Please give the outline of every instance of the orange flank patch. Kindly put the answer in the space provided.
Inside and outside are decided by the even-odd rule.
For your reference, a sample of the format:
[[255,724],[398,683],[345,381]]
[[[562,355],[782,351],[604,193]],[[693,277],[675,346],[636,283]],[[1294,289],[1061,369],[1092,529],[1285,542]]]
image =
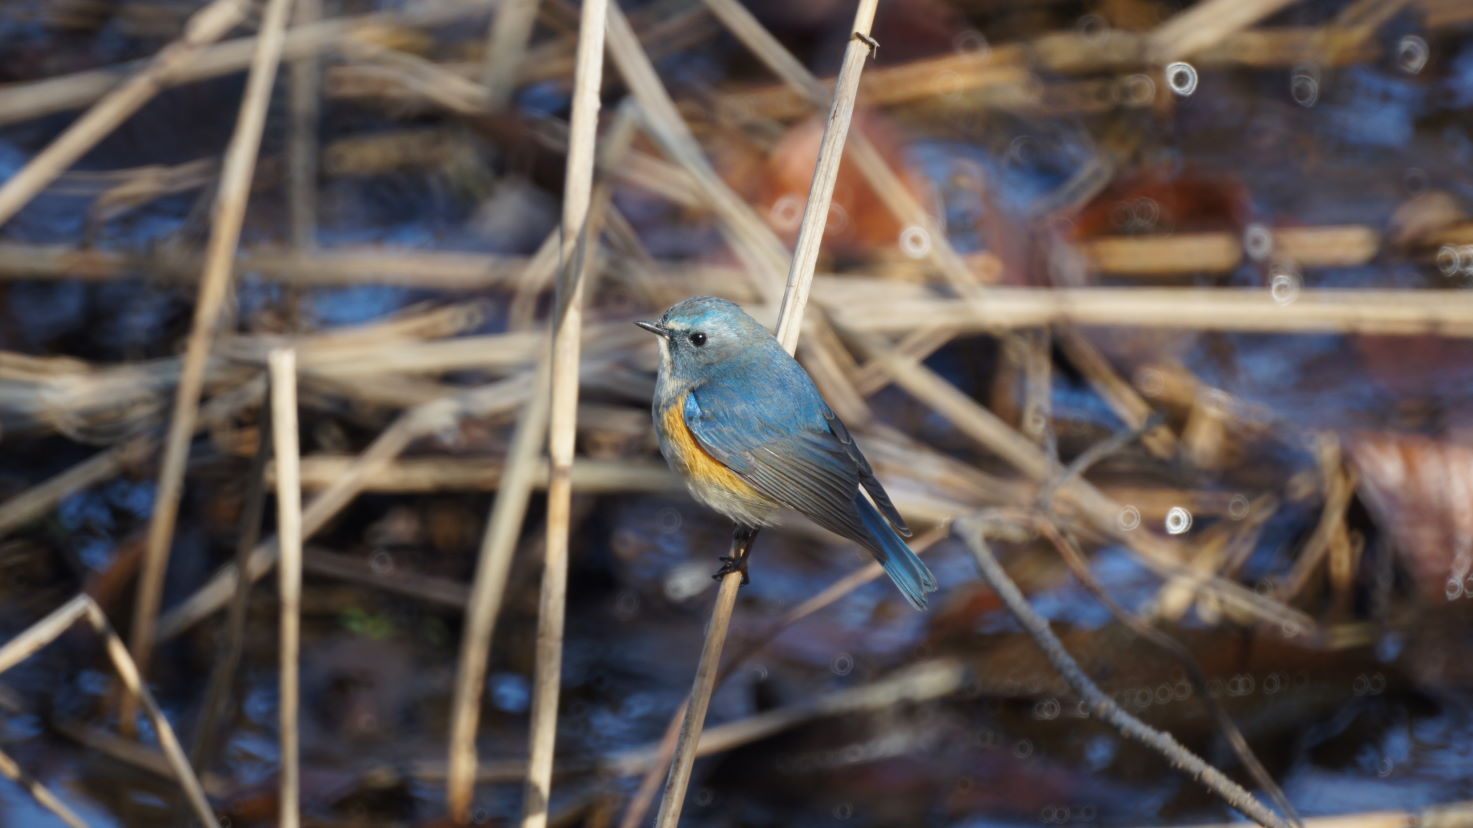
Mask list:
[[762,499],[761,495],[748,483],[707,452],[687,425],[684,418],[685,395],[664,411],[664,424],[667,438],[677,446],[677,455],[685,465],[687,474],[697,483],[714,488],[721,487],[739,496]]

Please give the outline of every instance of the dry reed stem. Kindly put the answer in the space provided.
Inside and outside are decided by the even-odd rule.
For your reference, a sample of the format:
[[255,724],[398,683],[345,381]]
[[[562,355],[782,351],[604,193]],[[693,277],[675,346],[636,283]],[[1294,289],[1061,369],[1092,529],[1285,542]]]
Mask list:
[[[306,251],[263,245],[241,251],[234,268],[264,279],[299,285],[409,284],[419,287],[467,291],[517,284],[534,260],[447,251],[400,250],[365,246]],[[1236,234],[1218,233],[1096,238],[1078,247],[1089,269],[1109,274],[1161,280],[1201,274],[1231,273],[1243,261],[1242,240]],[[73,246],[0,243],[0,279],[58,277],[98,281],[142,273],[161,280],[187,283],[197,279],[201,261],[199,252],[182,250],[123,252],[81,249]],[[1381,250],[1380,233],[1372,227],[1348,225],[1273,229],[1274,248],[1303,269],[1369,264]],[[601,165],[601,173],[680,204],[701,204],[701,197],[678,167],[633,151],[617,166]],[[729,268],[654,263],[661,277],[738,293],[742,286],[731,284]],[[997,262],[985,252],[962,257],[956,270],[979,282],[997,281]],[[838,280],[816,279],[815,296],[843,305],[841,289],[868,280],[852,273]],[[1454,227],[1429,239],[1433,253],[1439,244],[1473,243],[1473,231]],[[914,265],[902,262],[879,271],[917,281]],[[891,210],[908,225],[918,207]],[[915,285],[896,285],[893,280],[872,280],[872,284],[902,290]],[[851,151],[865,143],[862,133],[850,136]],[[756,296],[767,297],[766,289],[753,291]],[[540,285],[547,279],[528,279]],[[868,176],[869,165],[860,168]]]
[[[869,139],[861,132],[851,136],[849,154],[856,167],[890,212],[903,227],[919,229],[927,241],[925,256],[964,297],[975,298],[978,275],[955,250],[942,227],[921,204]],[[705,0],[707,7],[761,60],[796,92],[808,98],[813,107],[823,107],[828,101],[828,88],[813,75],[746,9],[734,0]]]
[[520,532],[532,486],[532,474],[545,437],[549,405],[550,361],[544,359],[538,368],[531,396],[523,407],[511,439],[502,486],[492,508],[480,548],[463,635],[451,712],[447,788],[451,815],[463,821],[469,816],[477,761],[476,738],[488,659],[497,615],[499,611],[516,542]]
[[[1112,411],[1129,427],[1136,430],[1144,428],[1155,411],[1136,391],[1133,386],[1118,375],[1105,357],[1077,330],[1061,326],[1056,332],[1056,340],[1065,355]],[[1181,447],[1170,429],[1160,424],[1142,435],[1140,442],[1157,458],[1167,460],[1175,459]]]
[[834,307],[836,320],[843,328],[870,333],[900,334],[923,325],[952,327],[962,335],[1052,324],[1275,333],[1311,333],[1429,335],[1463,338],[1473,337],[1473,295],[1464,290],[1302,290],[1278,303],[1269,291],[1228,288],[1074,288],[1034,289],[992,288],[984,306],[943,299],[894,298],[885,302],[856,292],[850,304]]
[[1289,5],[1296,0],[1204,0],[1176,14],[1155,28],[1146,38],[1147,54],[1152,61],[1163,63],[1188,58],[1220,42],[1228,36],[1249,27]]
[[[317,132],[320,116],[321,65],[317,53],[309,53],[292,60],[290,71],[290,104],[291,116],[287,152],[288,199],[292,246],[299,251],[316,247],[318,152]],[[322,15],[322,0],[296,0],[295,28],[302,28],[319,22]]]
[[1324,502],[1320,516],[1309,538],[1304,542],[1289,571],[1280,578],[1275,592],[1282,600],[1290,600],[1296,596],[1329,553],[1337,537],[1345,535],[1346,513],[1354,498],[1357,478],[1355,471],[1347,466],[1341,452],[1339,440],[1330,434],[1320,437],[1317,453],[1323,482]]
[[[888,370],[897,385],[956,426],[963,433],[1037,482],[1048,480],[1052,464],[1036,446],[928,367],[898,355],[868,335],[854,332],[852,339]],[[1137,553],[1137,559],[1156,572],[1168,576],[1183,574],[1178,548],[1141,528],[1128,532],[1119,525],[1121,506],[1089,482],[1074,477],[1061,487],[1060,494],[1072,501],[1095,529],[1127,545]],[[1315,629],[1313,620],[1306,614],[1234,583],[1215,578],[1206,582],[1225,604],[1236,606],[1260,618],[1299,632]]]
[[[1151,34],[1116,30],[1101,32],[1055,32],[1025,41],[1002,44],[985,49],[922,59],[874,70],[865,77],[862,91],[868,106],[880,107],[932,104],[937,101],[974,111],[980,108],[1036,109],[1039,103],[1025,93],[1039,78],[1100,73],[1130,74],[1153,68],[1146,51]],[[1308,61],[1331,67],[1363,61],[1381,54],[1381,48],[1358,28],[1348,30],[1338,48],[1323,26],[1241,31],[1229,34],[1193,55],[1192,63],[1199,69],[1218,67],[1282,67]],[[722,97],[735,109],[778,120],[801,118],[809,113],[808,95],[784,86],[774,85],[727,93]],[[1428,28],[1457,25],[1473,16],[1466,9],[1439,19]],[[832,88],[832,79],[823,79],[824,88]]]
[[[781,292],[772,274],[787,271],[788,251],[771,228],[744,199],[737,195],[713,169],[664,86],[628,20],[616,5],[610,8],[608,39],[609,52],[644,115],[646,127],[665,153],[682,167],[720,221],[723,231],[737,258],[742,261],[753,290],[768,303],[778,302]],[[867,405],[836,364],[832,353],[821,346],[824,337],[817,336],[804,347],[808,370],[836,413],[851,425],[865,423],[871,418]],[[806,321],[818,333],[826,324],[822,318],[814,317]]]
[[525,62],[529,42],[536,19],[540,0],[503,0],[493,16],[493,22],[489,29],[481,83],[486,88],[488,104],[494,111],[505,108],[514,94],[516,82]]
[[[1413,825],[1419,828],[1462,828],[1473,823],[1473,800],[1428,806],[1418,811],[1386,811],[1364,812],[1307,818],[1303,822],[1303,828],[1408,828]],[[1241,828],[1242,823],[1221,823],[1216,825],[1196,824],[1191,828]]]
[[[404,12],[384,12],[331,20],[295,29],[288,33],[283,44],[283,58],[289,60],[342,46],[350,41],[393,40],[395,27],[442,25],[479,12],[494,4],[495,0],[446,0],[446,2],[413,4]],[[0,92],[0,126],[84,106],[107,95],[116,88],[120,76],[129,76],[148,67],[151,61],[142,61],[13,85]],[[238,72],[250,65],[259,48],[260,34],[219,43],[204,49],[184,67],[156,78],[165,88]]]
[[[453,491],[496,491],[504,475],[504,466],[494,458],[437,456],[396,460],[363,477],[360,491],[383,493],[423,493]],[[684,488],[665,464],[622,459],[606,460],[579,457],[571,472],[571,484],[574,491],[586,494],[624,493],[628,492],[677,493]],[[302,457],[302,486],[309,491],[329,486],[346,472],[356,460],[354,456],[317,454]],[[533,472],[533,486],[546,489],[550,476],[549,463],[539,462]]]
[[[861,587],[879,578],[885,572],[880,564],[873,561],[832,584],[791,609],[758,636],[746,642],[745,646],[724,662],[717,676],[718,685],[735,672],[735,668],[759,652],[784,631],[806,618],[837,602]],[[674,713],[660,742],[653,747],[654,753],[644,770],[641,782],[619,823],[620,828],[637,828],[643,821],[658,789],[660,779],[670,764],[688,705],[688,699]],[[921,555],[950,532],[948,523],[910,542],[913,550]],[[698,748],[698,755],[706,755],[704,736]]]
[[[243,652],[251,581],[240,579],[235,586],[224,630],[191,741],[190,758],[200,767],[208,767],[219,746],[221,733],[218,724],[225,710],[236,680],[236,671]],[[270,433],[272,427],[271,408],[264,405],[258,428],[258,440],[247,478],[247,488],[244,495],[237,524],[238,532],[235,542],[234,559],[237,568],[244,570],[250,554],[260,539],[267,492],[266,468],[271,454]]]
[[[160,749],[115,734],[91,725],[59,719],[52,722],[57,733],[91,752],[160,778],[173,781],[174,771],[166,755]],[[209,796],[220,797],[226,795],[226,787],[220,778],[202,774],[201,784]]]
[[1188,750],[1167,733],[1153,729],[1122,709],[1087,676],[1053,633],[1047,621],[1037,614],[992,554],[985,540],[985,519],[973,516],[958,525],[958,533],[975,558],[980,573],[1002,600],[1012,614],[1039,645],[1054,668],[1088,707],[1090,715],[1167,758],[1170,763],[1201,783],[1231,806],[1260,824],[1274,828],[1289,828],[1289,824],[1269,809],[1248,791]]
[[545,550],[535,650],[535,670],[529,742],[529,767],[525,786],[522,828],[546,828],[549,814],[561,675],[571,512],[572,472],[576,440],[584,298],[592,247],[597,244],[596,228],[592,226],[591,206],[604,57],[608,0],[584,0],[580,17],[561,228],[564,238],[574,241],[572,257],[564,264],[557,283],[551,339],[549,422],[547,426],[549,469]]
[[6,671],[56,639],[80,620],[85,620],[103,640],[107,653],[126,689],[143,707],[152,724],[161,747],[196,816],[204,828],[212,828],[217,824],[200,783],[183,752],[168,720],[162,712],[123,643],[112,629],[104,613],[91,597],[84,593],[76,596],[31,626],[0,648],[0,673]]
[[272,434],[276,474],[280,638],[278,715],[280,748],[280,781],[279,824],[285,828],[296,828],[300,823],[300,774],[298,718],[300,702],[299,662],[302,577],[302,527],[296,387],[296,354],[290,348],[271,352],[268,362],[271,382]]
[[[799,234],[780,308],[776,338],[791,355],[796,351],[815,265],[859,85],[859,77],[874,45],[870,35],[878,0],[859,0],[853,25],[821,144]],[[731,616],[744,573],[732,571],[722,578],[672,762],[669,778],[655,823],[660,828],[676,828],[680,817]]]
[[[364,480],[392,461],[415,439],[452,427],[459,416],[487,416],[513,409],[528,398],[530,384],[526,376],[516,376],[457,396],[420,405],[402,415],[364,450],[350,467],[306,505],[302,518],[304,540],[320,529],[361,491]],[[229,601],[242,574],[253,582],[269,572],[277,557],[277,541],[273,537],[251,549],[244,574],[233,564],[227,565],[192,595],[160,618],[157,636],[160,641],[172,638],[221,608]]]
[[112,629],[103,611],[88,597],[86,608],[87,617],[98,634],[103,637],[109,655],[130,696],[141,703],[153,727],[161,748],[168,759],[191,807],[203,828],[212,828],[217,824],[202,787],[188,761],[172,727],[143,680],[141,673],[123,642]]
[[70,126],[0,187],[0,226],[4,225],[50,183],[136,111],[163,87],[163,79],[180,71],[196,59],[203,48],[226,34],[243,18],[242,0],[215,0],[190,17],[181,37],[161,50],[127,82],[110,93]]
[[[153,435],[145,435],[124,441],[14,496],[0,505],[0,538],[55,508],[65,498],[103,482],[151,455],[158,442]],[[246,393],[223,394],[214,398],[202,408],[199,424],[201,428],[207,428],[235,415],[238,411],[255,403],[264,387],[258,380],[238,389]]]
[[[639,102],[648,130],[672,161],[676,162],[721,219],[734,241],[736,255],[758,274],[773,274],[786,269],[787,251],[771,230],[741,198],[727,186],[706,158],[662,83],[627,19],[616,5],[609,9],[607,34],[609,52],[632,95]],[[754,278],[754,285],[766,298],[777,299],[778,287],[770,275]]]
[[146,672],[153,645],[154,627],[162,593],[190,443],[195,427],[206,362],[225,298],[250,191],[250,184],[281,53],[281,48],[292,0],[270,0],[262,20],[261,33],[243,94],[238,121],[224,159],[200,289],[176,393],[159,476],[158,490],[150,523],[132,627],[132,648],[141,671]]
[[790,354],[795,352],[809,295],[846,140],[848,136],[864,62],[870,57],[875,45],[861,40],[868,37],[878,0],[860,0],[851,41],[846,48],[831,107],[827,116],[808,197],[806,201],[779,311],[779,323],[776,336]]
[[83,820],[42,783],[24,771],[8,754],[0,750],[0,773],[10,779],[32,797],[39,804],[71,828],[87,828],[87,823]]
[[84,594],[79,594],[0,647],[0,673],[7,671],[49,644],[86,615],[91,598]]
[[113,446],[22,492],[0,504],[0,538],[55,508],[65,498],[115,476],[134,462],[152,452],[157,441],[151,437],[141,437]]
[[339,554],[328,550],[309,547],[304,550],[303,571],[406,596],[423,602],[456,610],[464,610],[467,605],[470,592],[469,587],[460,581],[426,575],[402,569],[390,562],[386,566],[371,558],[367,561],[358,556]]
[[1297,828],[1302,828],[1302,823],[1295,808],[1258,758],[1220,700],[1210,692],[1208,679],[1190,650],[1165,632],[1154,627],[1146,620],[1132,613],[1113,598],[1108,591],[1091,573],[1082,551],[1073,537],[1046,513],[1036,523],[1037,528],[1054,546],[1081,584],[1107,608],[1114,618],[1141,638],[1151,642],[1174,658],[1183,666],[1189,680],[1216,721],[1218,728],[1227,739],[1241,762],[1249,771],[1261,789],[1267,792],[1274,803]]
[[[968,670],[955,659],[936,659],[907,666],[890,676],[865,685],[825,693],[810,700],[774,709],[712,728],[703,733],[696,751],[699,756],[707,756],[732,750],[737,747],[767,738],[816,718],[868,711],[880,711],[902,704],[913,704],[945,697],[961,691],[966,685]],[[609,759],[601,768],[614,775],[623,776],[644,772],[659,762],[660,745],[649,745],[622,751]]]

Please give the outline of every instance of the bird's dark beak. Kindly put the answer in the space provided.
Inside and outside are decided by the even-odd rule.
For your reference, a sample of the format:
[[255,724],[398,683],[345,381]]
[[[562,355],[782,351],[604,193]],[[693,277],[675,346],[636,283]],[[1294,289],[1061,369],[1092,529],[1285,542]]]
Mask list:
[[648,321],[636,321],[634,324],[643,329],[657,335],[668,339],[671,334],[670,330],[657,323]]

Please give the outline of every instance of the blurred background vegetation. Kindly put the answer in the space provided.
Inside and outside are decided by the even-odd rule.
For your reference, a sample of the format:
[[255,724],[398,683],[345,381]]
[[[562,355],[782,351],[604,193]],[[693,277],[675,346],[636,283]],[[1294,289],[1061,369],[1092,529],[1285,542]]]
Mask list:
[[[1083,470],[1089,496],[1062,495],[1046,520],[1079,541],[1092,578],[1129,611],[1180,641],[1300,815],[1410,813],[1473,799],[1473,417],[1473,218],[1473,6],[1463,0],[881,0],[845,165],[838,183],[800,354],[921,536],[943,590],[915,614],[888,584],[847,580],[868,558],[798,519],[760,537],[708,724],[725,741],[697,763],[684,825],[1177,824],[1226,821],[1232,813],[1165,762],[1089,719],[945,530],[951,518],[998,506],[1025,511],[1090,447],[1139,429]],[[0,7],[0,623],[6,641],[85,591],[130,644],[223,825],[276,824],[279,762],[276,579],[236,591],[233,560],[266,572],[275,524],[265,400],[265,354],[283,344],[297,349],[306,537],[300,723],[302,820],[313,825],[447,825],[446,742],[470,581],[552,312],[578,5],[570,0],[297,1],[244,190],[244,221],[217,327],[194,322],[209,245],[233,196],[222,174],[266,7],[246,0],[9,0]],[[807,193],[828,96],[855,14],[852,1],[654,0],[620,4],[675,108],[630,79],[631,45],[610,39],[591,234],[553,825],[621,825],[662,734],[688,692],[729,527],[689,499],[658,458],[649,423],[655,344],[630,324],[689,294],[727,295],[769,322]],[[134,721],[97,635],[79,629],[0,674],[0,751],[90,826],[152,826],[193,820],[151,725]],[[1254,788],[1183,665],[1127,628],[1073,574],[1049,536],[1025,520],[996,551],[1084,668],[1123,706]],[[527,505],[490,646],[472,822],[507,825],[520,815],[546,512],[538,492]],[[149,522],[160,507],[160,458],[191,330],[207,335],[199,408],[154,628],[146,594]],[[127,93],[137,102],[34,183],[57,136]],[[0,782],[0,825],[58,825],[22,782]],[[880,181],[852,160],[859,137],[893,176]]]

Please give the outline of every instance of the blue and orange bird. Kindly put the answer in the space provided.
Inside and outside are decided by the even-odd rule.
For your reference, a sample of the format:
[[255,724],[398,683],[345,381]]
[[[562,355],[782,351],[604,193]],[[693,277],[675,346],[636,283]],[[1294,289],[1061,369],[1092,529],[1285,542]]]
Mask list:
[[769,524],[774,511],[784,507],[807,516],[817,524],[868,549],[913,607],[924,610],[927,594],[938,588],[934,576],[901,537],[911,533],[847,429],[825,402],[808,374],[767,329],[732,302],[711,297],[694,297],[675,304],[656,322],[635,323],[660,337],[661,361],[653,404],[653,418],[663,456],[700,501],[736,522],[734,551],[716,577],[740,569],[745,583],[747,552],[759,528]]

